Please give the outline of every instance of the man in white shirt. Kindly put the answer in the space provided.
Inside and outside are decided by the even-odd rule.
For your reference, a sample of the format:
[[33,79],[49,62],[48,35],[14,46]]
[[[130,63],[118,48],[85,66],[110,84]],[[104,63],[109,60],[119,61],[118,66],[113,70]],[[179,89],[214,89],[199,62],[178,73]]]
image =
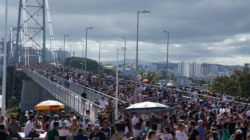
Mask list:
[[66,115],[62,116],[61,120],[59,122],[59,129],[58,127],[59,137],[61,139],[66,139],[67,137],[68,132],[67,131],[69,130],[70,124],[68,123],[66,123],[66,116],[64,116]]
[[106,103],[106,100],[105,102],[103,95],[102,98],[99,102],[101,107],[104,107]]
[[197,98],[198,94],[198,93],[195,89],[193,92],[193,97],[196,98]]
[[188,137],[186,133],[187,133],[186,130],[183,130],[185,125],[184,124],[180,124],[178,125],[179,131],[176,131],[176,139],[179,140],[188,140]]
[[250,106],[248,106],[248,111],[246,113],[247,116],[250,116]]
[[[139,123],[139,118],[138,120],[139,115],[137,113],[132,119],[132,126],[134,126],[135,126],[138,121]],[[133,128],[134,127],[132,127],[132,128]]]
[[32,114],[29,118],[29,120],[26,124],[24,129],[25,135],[25,137],[31,137],[30,134],[30,132],[34,131],[36,133],[33,133],[38,135],[40,131],[36,130],[34,127],[33,123],[35,119],[35,116],[33,115]]
[[57,115],[56,114],[50,124],[50,128],[54,128],[53,124],[54,126],[54,122],[60,121],[59,120],[59,116]]
[[89,118],[85,118],[85,122],[83,123],[82,124],[83,129],[84,128],[88,127],[88,124],[92,124],[91,125],[93,124],[89,121]]
[[223,97],[223,101],[226,100],[227,100],[227,96],[225,92],[222,97]]
[[143,96],[140,92],[138,96],[139,96],[139,102],[142,102],[143,100]]

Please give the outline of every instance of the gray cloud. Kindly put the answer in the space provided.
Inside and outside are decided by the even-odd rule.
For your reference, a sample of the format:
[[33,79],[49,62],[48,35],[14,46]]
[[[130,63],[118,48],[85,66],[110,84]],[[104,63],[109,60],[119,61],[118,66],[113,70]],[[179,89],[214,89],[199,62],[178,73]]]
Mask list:
[[[212,1],[208,0],[199,1],[195,0],[168,1],[162,0],[153,1],[149,0],[139,0],[135,1],[129,0],[125,1],[111,0],[92,0],[87,1],[73,0],[69,1],[65,0],[54,0],[49,2],[56,43],[55,47],[59,47],[63,45],[63,34],[71,34],[71,37],[67,38],[66,44],[74,46],[74,50],[77,56],[81,56],[81,46],[79,43],[81,39],[85,40],[85,35],[86,27],[96,27],[88,32],[88,56],[93,59],[98,59],[98,44],[96,40],[102,41],[102,52],[101,50],[102,61],[116,59],[116,49],[124,46],[124,40],[119,37],[123,36],[127,38],[127,58],[131,59],[135,59],[137,12],[139,10],[150,10],[151,14],[140,14],[139,29],[139,59],[146,61],[162,61],[166,60],[166,41],[167,36],[160,31],[165,30],[170,31],[170,49],[169,60],[174,62],[187,61],[191,61],[228,64],[238,64],[243,65],[243,63],[248,62],[249,57],[248,53],[250,40],[249,33],[250,18],[247,13],[250,13],[250,1],[244,0],[237,1],[229,0]],[[16,26],[17,20],[18,2],[13,0],[9,0],[9,26]],[[0,18],[4,19],[4,3],[0,3]],[[0,25],[3,29],[5,20],[1,20]],[[49,46],[49,34],[47,29],[47,43]],[[0,36],[5,34],[0,30]]]

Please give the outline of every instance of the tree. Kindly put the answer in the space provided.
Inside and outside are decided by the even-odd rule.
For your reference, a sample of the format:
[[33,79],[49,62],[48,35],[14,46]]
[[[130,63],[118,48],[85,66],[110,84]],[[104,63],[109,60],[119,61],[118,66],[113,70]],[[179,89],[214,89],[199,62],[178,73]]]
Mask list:
[[116,74],[116,71],[112,69],[110,69],[103,67],[102,69],[102,73],[104,73],[112,75]]
[[234,70],[232,75],[228,76],[222,76],[215,78],[213,83],[212,86],[212,91],[219,92],[224,92],[228,94],[229,95],[244,97],[249,97],[250,93],[250,87],[249,89],[250,83],[250,77],[249,68],[245,68],[243,71],[239,70]]
[[[82,68],[82,64],[81,64],[82,62],[83,61],[83,68],[85,68],[85,59],[84,57],[82,61],[82,59],[81,57],[71,57],[71,66],[77,68]],[[87,70],[91,70],[98,71],[98,65],[100,66],[97,61],[90,59],[87,58],[87,62],[86,60],[87,66]],[[69,57],[65,59],[65,65],[70,66],[70,57]],[[100,71],[102,68],[103,67],[100,67]]]

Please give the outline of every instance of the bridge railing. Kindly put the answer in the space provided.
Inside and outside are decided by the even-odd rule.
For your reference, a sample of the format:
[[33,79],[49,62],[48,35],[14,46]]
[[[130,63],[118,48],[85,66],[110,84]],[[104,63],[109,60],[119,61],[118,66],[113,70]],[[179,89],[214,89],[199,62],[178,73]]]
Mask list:
[[42,87],[58,100],[68,107],[75,111],[78,115],[79,114],[82,118],[86,116],[86,110],[90,110],[90,120],[94,121],[96,116],[98,112],[99,111],[103,109],[101,106],[99,106],[92,102],[83,98],[79,95],[70,90],[65,88],[54,82],[49,80],[42,76],[36,73],[35,73],[24,67],[22,67],[22,71],[26,74],[34,81],[39,85]]
[[[87,95],[87,99],[93,102],[97,101],[94,99],[98,99],[98,101],[102,98],[100,97],[104,97],[104,98],[107,102],[109,98],[110,99],[111,98],[114,102],[116,98],[113,97],[106,94],[84,86],[73,82],[70,82],[70,87],[69,89],[75,93],[81,96],[81,93],[83,93],[84,89]],[[57,82],[58,84],[61,80],[62,84],[63,87],[64,85],[64,81],[66,80],[62,78],[57,76],[54,76],[54,78]],[[118,101],[125,104],[129,102],[126,102],[122,100],[118,99]]]
[[[197,94],[197,97],[199,97],[199,99],[204,100],[207,98],[210,98],[212,100],[216,101],[216,102],[220,100],[221,100],[221,98],[209,96],[207,95]],[[185,96],[187,96],[184,98],[191,98],[192,94],[193,95],[195,94],[192,92],[190,92],[182,90],[175,90],[180,92]],[[147,84],[138,82],[138,83],[142,84],[146,86],[150,86],[153,87],[158,88],[161,86]],[[224,100],[226,103],[232,102],[233,96],[226,96],[230,99]],[[243,105],[248,104],[246,103],[236,101],[234,101],[235,103]],[[130,80],[126,80],[124,81],[131,82],[135,83],[135,81]]]

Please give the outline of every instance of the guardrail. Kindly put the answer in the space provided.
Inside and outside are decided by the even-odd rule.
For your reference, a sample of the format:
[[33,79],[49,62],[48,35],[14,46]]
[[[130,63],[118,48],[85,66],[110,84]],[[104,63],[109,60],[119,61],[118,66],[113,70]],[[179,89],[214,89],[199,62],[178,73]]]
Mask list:
[[[214,100],[214,101],[218,101],[222,99],[221,98],[209,96],[207,95],[197,94],[197,98],[198,97],[202,100],[207,99],[205,98],[210,98]],[[181,92],[182,94],[186,96],[186,99],[188,95],[190,99],[191,95],[195,95],[194,94],[193,92],[190,92],[182,90],[175,90]],[[148,86],[152,86],[158,88],[161,86],[147,84],[138,82],[138,83]],[[236,103],[239,104],[244,105],[248,103],[239,102],[237,101],[233,101]],[[233,102],[232,98],[231,99],[231,100],[223,100],[227,103],[232,102],[232,100]],[[127,81],[135,83],[135,81],[129,80],[124,80]],[[231,97],[233,97],[234,96],[226,96],[230,98]],[[168,89],[170,89],[169,87]]]
[[97,113],[98,111],[102,110],[102,107],[97,105],[94,103],[81,97],[81,96],[68,89],[65,88],[54,82],[49,80],[42,76],[36,73],[35,73],[24,67],[22,67],[22,71],[27,75],[34,81],[39,85],[42,87],[58,100],[68,107],[75,111],[78,114],[83,118],[86,114],[86,110],[90,110],[90,118],[88,118],[92,121],[94,121]]
[[[87,99],[93,102],[95,102],[95,99],[101,99],[101,97],[105,97],[104,98],[107,102],[111,97],[112,101],[114,101],[117,99],[113,97],[106,94],[84,86],[73,82],[70,82],[70,86],[69,90],[70,90],[77,94],[81,96],[81,93],[83,93],[84,89],[87,95]],[[64,87],[64,83],[65,79],[62,78],[57,76],[53,75],[54,79],[58,80],[57,81],[58,84],[60,80],[61,81]],[[121,102],[125,104],[129,102],[126,102],[122,100],[118,99],[118,102]]]

